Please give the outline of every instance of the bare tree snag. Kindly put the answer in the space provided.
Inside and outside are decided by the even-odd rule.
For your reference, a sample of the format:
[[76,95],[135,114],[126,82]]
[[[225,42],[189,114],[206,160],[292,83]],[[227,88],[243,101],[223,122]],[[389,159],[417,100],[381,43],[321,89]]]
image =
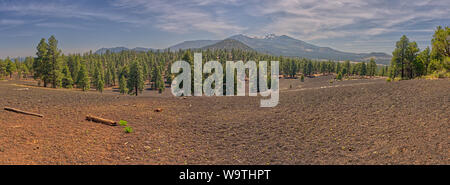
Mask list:
[[112,126],[116,126],[117,124],[117,122],[111,120],[105,119],[102,118],[89,115],[87,115],[86,118],[86,120],[95,122],[104,124]]
[[43,115],[35,113],[24,111],[18,109],[7,107],[5,107],[4,110],[5,110],[17,113],[28,115],[40,117],[42,117],[40,118],[45,117]]

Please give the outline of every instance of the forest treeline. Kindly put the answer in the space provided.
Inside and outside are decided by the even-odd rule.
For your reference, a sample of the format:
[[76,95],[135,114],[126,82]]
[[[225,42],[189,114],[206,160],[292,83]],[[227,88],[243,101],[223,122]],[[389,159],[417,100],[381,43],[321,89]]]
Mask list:
[[368,63],[362,62],[356,63],[348,61],[342,62],[309,60],[311,59],[275,56],[237,49],[225,50],[184,50],[172,51],[168,50],[143,52],[125,51],[114,53],[107,51],[103,54],[89,53],[64,55],[58,47],[58,40],[53,36],[47,39],[42,38],[37,47],[36,57],[27,57],[22,61],[8,58],[0,61],[0,78],[13,78],[13,74],[17,78],[33,78],[38,81],[40,86],[56,88],[78,88],[84,91],[94,88],[101,93],[105,87],[118,86],[120,93],[137,95],[143,91],[145,84],[150,84],[152,89],[161,92],[165,89],[166,84],[170,84],[175,74],[170,74],[170,67],[173,62],[180,60],[188,61],[193,67],[193,52],[202,52],[203,62],[217,60],[225,66],[226,61],[280,61],[280,73],[286,78],[295,78],[299,75],[308,77],[317,74],[328,74],[335,73],[338,79],[344,78],[356,75],[363,76],[384,76],[394,79],[410,79],[426,75],[443,76],[448,76],[450,70],[449,45],[450,28],[437,27],[431,42],[432,49],[427,48],[420,52],[416,42],[410,42],[406,36],[402,36],[396,45],[390,66],[377,65],[372,58]]
[[438,78],[443,77],[450,77],[450,28],[448,27],[443,28],[439,25],[436,29],[431,41],[431,49],[428,47],[421,52],[415,41],[410,41],[404,34],[396,43],[396,47],[392,54],[393,55],[390,67],[390,78],[397,79],[395,78],[404,79],[411,79],[427,75]]

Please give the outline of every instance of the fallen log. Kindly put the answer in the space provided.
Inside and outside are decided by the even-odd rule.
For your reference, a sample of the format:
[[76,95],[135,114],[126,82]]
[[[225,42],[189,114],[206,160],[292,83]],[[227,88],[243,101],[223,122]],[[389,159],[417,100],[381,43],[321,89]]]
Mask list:
[[86,118],[86,120],[95,122],[104,124],[112,126],[116,126],[117,124],[117,122],[111,120],[105,119],[102,118],[89,115],[87,115]]
[[43,115],[35,113],[24,111],[18,109],[7,107],[5,107],[4,110],[5,110],[17,113],[28,115],[40,117],[42,117],[40,118],[45,117]]

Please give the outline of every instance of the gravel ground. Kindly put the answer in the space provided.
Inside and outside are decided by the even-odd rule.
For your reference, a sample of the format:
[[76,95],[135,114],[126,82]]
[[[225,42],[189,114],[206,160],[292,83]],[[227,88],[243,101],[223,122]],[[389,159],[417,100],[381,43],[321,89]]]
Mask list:
[[[314,78],[306,78],[304,83],[297,79],[282,79],[280,83],[280,103],[274,108],[259,108],[261,97],[189,97],[185,98],[173,97],[167,88],[163,95],[146,89],[143,95],[137,97],[118,94],[116,89],[106,89],[104,93],[36,87],[33,81],[0,81],[0,108],[7,106],[46,115],[41,118],[0,110],[0,164],[446,164],[450,164],[449,144],[450,92],[450,79],[428,80],[412,80],[388,83],[382,78],[333,81],[333,76],[322,76]],[[127,120],[129,125],[134,129],[134,133],[125,133],[122,126],[113,127],[85,121],[86,114],[90,114],[113,120]],[[155,108],[162,108],[163,112],[155,112]]]

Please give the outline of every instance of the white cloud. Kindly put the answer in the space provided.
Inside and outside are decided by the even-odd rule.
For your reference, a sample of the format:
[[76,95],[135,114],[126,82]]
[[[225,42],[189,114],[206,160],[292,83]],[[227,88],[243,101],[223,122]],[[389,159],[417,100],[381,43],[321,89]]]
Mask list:
[[1,19],[0,21],[0,25],[8,25],[6,26],[15,25],[21,25],[25,23],[25,21],[24,20],[8,19]]
[[42,23],[36,23],[35,25],[40,27],[55,28],[62,28],[71,29],[82,30],[86,30],[88,29],[82,26],[71,24],[55,22],[44,22]]
[[36,1],[23,3],[25,2],[18,1],[8,2],[0,2],[0,12],[6,12],[11,15],[22,16],[37,16],[55,18],[76,18],[89,20],[98,19],[108,20],[118,22],[126,23],[139,24],[140,22],[137,18],[131,17],[127,15],[104,11],[98,9],[94,10],[84,7],[80,7],[73,3],[68,3],[63,1],[53,2],[43,2]]
[[181,33],[196,31],[204,31],[223,36],[232,34],[239,33],[246,29],[244,26],[241,26],[234,23],[226,17],[220,11],[216,14],[201,7],[215,3],[235,4],[239,2],[235,0],[221,1],[217,1],[195,0],[191,2],[185,1],[168,1],[156,0],[152,1],[136,0],[118,0],[113,3],[114,6],[122,8],[132,9],[134,13],[141,15],[155,15],[152,19],[156,27],[166,31]]
[[[360,41],[368,45],[372,44],[377,47],[381,48],[382,44],[378,42],[380,38],[387,40],[396,39],[399,34],[406,34],[415,35],[410,40],[430,40],[434,28],[437,24],[446,26],[450,24],[449,14],[450,4],[447,0],[410,0],[406,1],[376,0],[110,0],[100,6],[88,1],[82,2],[65,0],[45,1],[24,1],[20,0],[8,1],[0,1],[0,13],[8,16],[0,18],[0,31],[17,29],[22,25],[33,25],[41,27],[53,28],[84,29],[78,25],[95,25],[93,23],[112,22],[120,30],[130,30],[129,33],[134,33],[135,27],[150,28],[156,28],[163,31],[183,34],[197,32],[207,32],[212,33],[221,38],[239,33],[254,35],[264,35],[268,33],[283,34],[325,46],[346,46],[351,49],[354,43],[353,51],[363,48],[356,44]],[[389,51],[393,45],[389,43],[383,51]]]
[[368,37],[400,31],[410,31],[404,25],[419,23],[422,21],[432,20],[440,18],[448,18],[448,11],[450,8],[450,3],[445,4],[444,1],[428,1],[418,0],[401,2],[387,1],[389,2],[375,1],[349,0],[282,0],[278,1],[266,1],[257,6],[257,10],[250,12],[255,16],[266,16],[271,18],[272,22],[262,29],[265,32],[272,32],[278,34],[285,34],[297,36],[307,40],[311,40],[329,38],[335,38],[353,36]]

